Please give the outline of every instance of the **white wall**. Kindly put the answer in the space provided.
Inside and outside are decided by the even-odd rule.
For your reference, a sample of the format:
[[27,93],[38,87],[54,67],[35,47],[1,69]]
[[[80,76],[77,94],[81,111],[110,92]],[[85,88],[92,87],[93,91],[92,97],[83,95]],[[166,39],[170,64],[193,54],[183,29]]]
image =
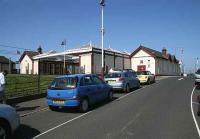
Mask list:
[[88,54],[86,54],[80,55],[80,61],[81,65],[79,65],[83,68],[85,68],[85,73],[87,74],[93,72],[91,70],[91,66],[92,62],[91,64],[91,58],[92,54],[90,53]]
[[[137,71],[137,67],[140,65],[144,65],[146,66],[146,70],[150,71],[151,73],[155,74],[155,61],[154,57],[153,57],[144,51],[142,50],[140,50],[135,56],[131,58],[131,68],[136,71]],[[140,63],[141,59],[143,62],[143,64]]]
[[33,62],[33,66],[34,70],[33,69],[33,74],[38,74],[38,67],[39,69],[38,65],[39,67],[38,63],[39,64],[38,60],[34,60]]
[[32,61],[26,54],[20,64],[20,74],[32,74]]

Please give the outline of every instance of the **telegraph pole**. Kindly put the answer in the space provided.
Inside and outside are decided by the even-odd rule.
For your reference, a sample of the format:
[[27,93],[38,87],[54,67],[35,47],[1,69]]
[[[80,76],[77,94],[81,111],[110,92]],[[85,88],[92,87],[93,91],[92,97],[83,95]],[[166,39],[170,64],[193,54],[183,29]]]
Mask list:
[[102,14],[101,19],[101,34],[102,42],[101,40],[102,50],[102,62],[101,75],[101,79],[104,80],[104,32],[105,34],[104,29],[104,14],[105,0],[100,0],[101,12],[101,16]]

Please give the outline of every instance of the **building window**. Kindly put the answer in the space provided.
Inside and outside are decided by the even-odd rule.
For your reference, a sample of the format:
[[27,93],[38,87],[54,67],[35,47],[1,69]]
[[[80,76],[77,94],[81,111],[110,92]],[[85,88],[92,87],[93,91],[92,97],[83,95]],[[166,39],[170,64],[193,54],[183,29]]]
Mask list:
[[148,60],[148,68],[150,68],[150,60]]
[[143,60],[140,60],[140,64],[143,64]]

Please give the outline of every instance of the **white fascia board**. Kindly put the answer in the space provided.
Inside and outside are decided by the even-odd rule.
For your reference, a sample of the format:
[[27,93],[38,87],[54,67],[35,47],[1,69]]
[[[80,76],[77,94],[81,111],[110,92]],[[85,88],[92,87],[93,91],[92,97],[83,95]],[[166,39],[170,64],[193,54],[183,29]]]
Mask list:
[[70,56],[75,58],[76,57],[78,56],[73,57],[75,56],[73,56],[73,54],[82,53],[88,52],[92,51],[92,48],[78,48],[80,49],[76,49],[68,50],[64,52],[50,54],[44,55],[41,54],[41,55],[34,56],[33,58],[34,60],[39,59],[53,57],[59,56],[63,56],[64,54],[68,56]]

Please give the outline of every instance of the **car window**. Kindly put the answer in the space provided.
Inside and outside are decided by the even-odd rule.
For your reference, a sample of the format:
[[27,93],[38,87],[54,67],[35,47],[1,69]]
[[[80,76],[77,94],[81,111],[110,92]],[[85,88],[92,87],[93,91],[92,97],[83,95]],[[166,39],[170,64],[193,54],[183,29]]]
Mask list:
[[127,73],[124,73],[125,78],[126,77],[130,77],[131,76]]
[[109,73],[104,77],[107,78],[118,78],[122,77],[121,73]]
[[130,77],[136,77],[136,72],[132,72],[128,74],[130,74]]
[[80,84],[81,86],[85,86],[94,84],[91,76],[84,76],[86,77],[82,77]]
[[66,89],[75,88],[77,84],[78,78],[76,77],[64,77],[62,78],[55,78],[49,86],[49,89]]
[[101,79],[95,76],[93,78],[94,84],[102,84],[103,82]]
[[139,71],[138,70],[137,75],[147,75],[147,72],[145,71]]

